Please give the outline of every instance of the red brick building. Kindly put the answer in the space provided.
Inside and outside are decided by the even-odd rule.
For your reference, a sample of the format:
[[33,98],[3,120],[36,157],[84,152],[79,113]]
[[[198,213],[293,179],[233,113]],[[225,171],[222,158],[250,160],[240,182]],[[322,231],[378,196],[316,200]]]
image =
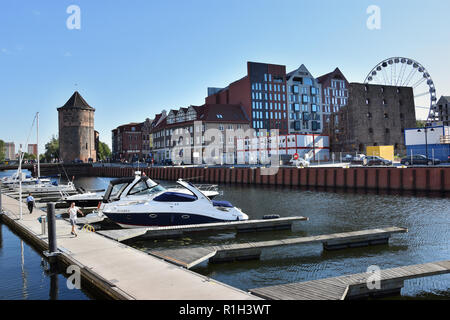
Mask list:
[[227,88],[208,88],[208,96],[205,100],[205,104],[228,104],[241,105],[250,121],[252,128],[257,130],[262,129],[270,130],[277,129],[283,134],[288,134],[288,116],[287,101],[286,78],[286,66],[251,62],[247,62],[247,75],[241,79],[232,83]]
[[120,126],[112,131],[112,152],[113,160],[125,161],[132,162],[143,159],[142,140],[143,142],[142,132],[142,128],[145,123],[130,123],[125,125]]

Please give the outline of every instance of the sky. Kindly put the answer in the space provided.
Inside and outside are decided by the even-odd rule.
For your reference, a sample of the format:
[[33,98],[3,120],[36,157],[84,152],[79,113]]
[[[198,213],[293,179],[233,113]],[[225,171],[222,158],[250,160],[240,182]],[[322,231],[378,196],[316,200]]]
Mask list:
[[[394,1],[360,0],[322,0],[316,1],[294,0],[126,0],[19,0],[1,0],[0,5],[0,139],[17,144],[36,143],[36,132],[30,130],[36,112],[40,112],[40,153],[44,152],[44,146],[58,131],[57,108],[63,106],[76,89],[95,110],[95,129],[100,132],[100,140],[111,146],[111,130],[120,125],[131,122],[141,122],[164,110],[203,104],[208,87],[224,87],[246,75],[246,61],[252,61],[286,65],[288,73],[304,64],[316,78],[339,67],[350,82],[363,82],[373,67],[384,59],[397,56],[412,58],[425,66],[435,83],[438,96],[450,94],[450,84],[448,56],[450,51],[450,29],[448,25],[449,0],[398,0]],[[366,24],[372,15],[366,11],[371,4],[380,8],[380,28],[371,30]],[[74,18],[74,11],[67,10],[72,4],[79,7],[79,20]],[[419,111],[418,118],[426,118],[427,110]],[[79,29],[72,26],[79,21]]]

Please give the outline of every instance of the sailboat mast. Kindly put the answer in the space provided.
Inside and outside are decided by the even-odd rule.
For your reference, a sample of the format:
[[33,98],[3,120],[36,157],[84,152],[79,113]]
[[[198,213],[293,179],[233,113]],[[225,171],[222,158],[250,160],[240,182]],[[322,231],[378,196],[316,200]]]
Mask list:
[[40,162],[39,145],[39,113],[38,111],[36,115],[37,123],[37,171],[37,178],[39,179],[41,175],[40,174]]

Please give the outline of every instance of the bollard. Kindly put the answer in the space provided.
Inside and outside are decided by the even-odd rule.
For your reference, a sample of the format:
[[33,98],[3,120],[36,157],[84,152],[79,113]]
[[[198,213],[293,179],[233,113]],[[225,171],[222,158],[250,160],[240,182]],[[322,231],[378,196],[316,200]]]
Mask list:
[[46,235],[47,225],[47,217],[44,215],[42,215],[41,218],[41,233],[42,235]]
[[52,255],[57,253],[56,229],[55,207],[55,203],[48,203],[47,206],[47,214],[48,232],[48,236],[49,254]]

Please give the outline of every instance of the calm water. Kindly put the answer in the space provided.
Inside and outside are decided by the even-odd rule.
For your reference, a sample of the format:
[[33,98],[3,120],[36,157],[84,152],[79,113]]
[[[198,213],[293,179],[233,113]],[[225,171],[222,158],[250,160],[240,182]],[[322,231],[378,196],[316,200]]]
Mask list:
[[[44,300],[49,299],[72,300],[86,300],[91,298],[87,294],[81,290],[68,290],[66,283],[67,279],[61,274],[49,272],[50,267],[44,258],[32,247],[22,240],[5,225],[0,224],[0,300]],[[14,172],[0,172],[0,177],[11,175]]]
[[[293,237],[317,235],[393,226],[409,228],[409,233],[394,235],[389,245],[332,252],[324,252],[320,244],[283,247],[264,251],[261,261],[239,262],[224,264],[201,264],[192,270],[228,284],[245,290],[258,287],[317,279],[355,273],[365,272],[369,266],[376,265],[382,269],[450,259],[450,199],[443,197],[429,197],[409,195],[397,195],[312,191],[290,188],[221,185],[220,188],[225,194],[219,198],[228,200],[248,214],[252,220],[268,214],[278,214],[284,217],[298,215],[309,217],[310,221],[297,223],[294,232],[288,231],[242,234],[227,232],[187,236],[181,239],[133,242],[132,246],[144,251],[163,248],[205,244],[220,244],[250,241],[260,241]],[[450,298],[450,275],[439,276],[406,281],[402,294],[405,298]],[[81,178],[75,181],[80,186],[93,189],[105,188],[110,179],[102,178]]]

